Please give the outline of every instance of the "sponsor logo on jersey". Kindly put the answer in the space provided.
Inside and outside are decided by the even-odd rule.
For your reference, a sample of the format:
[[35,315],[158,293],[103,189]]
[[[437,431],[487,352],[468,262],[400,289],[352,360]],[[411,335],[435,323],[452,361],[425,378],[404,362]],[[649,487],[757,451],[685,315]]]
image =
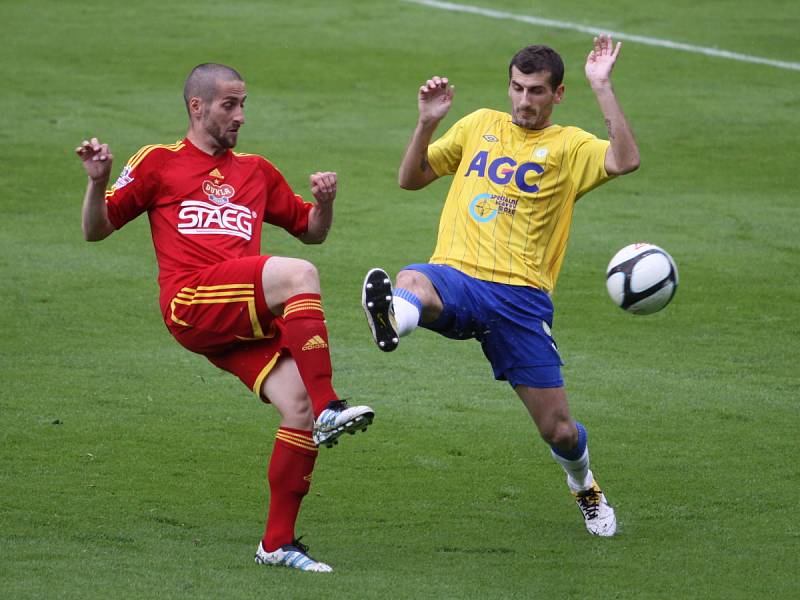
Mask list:
[[208,177],[209,176],[213,178],[222,180],[224,177],[221,173],[216,167],[215,169],[208,173]]
[[518,199],[495,194],[482,193],[473,198],[469,206],[469,212],[473,219],[481,223],[489,222],[495,218],[498,214],[504,214],[515,215]]
[[468,167],[464,177],[469,177],[474,174],[481,178],[487,177],[494,183],[500,185],[509,185],[513,183],[520,191],[528,193],[535,193],[539,191],[538,184],[528,183],[527,178],[530,173],[540,176],[544,173],[544,167],[535,162],[527,162],[519,164],[512,158],[504,156],[496,158],[489,163],[488,151],[484,150],[476,153]]
[[495,136],[490,134],[486,134],[482,136],[486,141],[491,142],[497,142],[500,140]]
[[205,179],[202,184],[202,189],[210,201],[220,205],[228,203],[235,193],[235,189],[230,184],[219,184]]
[[249,241],[252,237],[253,221],[257,214],[246,207],[234,204],[229,202],[221,205],[217,203],[213,204],[204,201],[194,200],[183,200],[178,215],[179,220],[178,227],[179,232],[186,235],[212,234],[237,236]]
[[130,183],[134,181],[134,178],[130,176],[132,169],[130,165],[126,165],[121,172],[119,176],[115,182],[112,187],[113,190],[121,189]]
[[328,345],[322,337],[318,335],[315,335],[306,342],[303,346],[301,350],[304,351],[309,351],[311,350],[328,348]]

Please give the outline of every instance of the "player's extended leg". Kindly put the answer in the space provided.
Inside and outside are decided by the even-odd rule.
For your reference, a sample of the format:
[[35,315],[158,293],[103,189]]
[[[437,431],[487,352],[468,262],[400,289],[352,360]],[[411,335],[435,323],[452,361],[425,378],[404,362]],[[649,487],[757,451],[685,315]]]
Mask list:
[[399,271],[397,278],[397,287],[393,289],[390,277],[383,269],[373,268],[366,275],[362,289],[362,305],[376,345],[382,350],[388,352],[394,350],[399,343],[399,338],[410,334],[421,322],[426,323],[433,322],[441,314],[443,307],[440,297],[430,280],[420,272],[411,270]]
[[614,510],[607,502],[589,467],[589,455],[585,428],[570,417],[565,391],[563,387],[549,388],[536,388],[523,385],[516,385],[515,390],[525,405],[537,426],[542,439],[550,445],[553,458],[562,466],[567,474],[567,483],[583,515],[588,532],[602,536],[612,536],[616,531],[616,518]]
[[315,560],[309,556],[307,547],[298,542],[295,533],[295,525],[302,501],[308,492],[318,450],[312,439],[312,429],[314,421],[310,400],[293,358],[286,357],[279,360],[262,385],[261,392],[279,411],[281,419],[268,469],[268,480],[270,492],[268,516],[264,535],[255,556],[255,563],[297,568],[305,571],[328,572],[332,570],[327,564]]
[[344,432],[353,433],[358,430],[365,430],[374,418],[374,411],[368,406],[349,406],[338,397],[332,386],[332,368],[329,349],[329,341],[321,299],[319,276],[316,269],[310,262],[300,259],[272,256],[264,265],[262,273],[262,284],[267,305],[272,312],[283,316],[285,342],[291,353],[311,401],[313,413],[316,420],[313,437],[316,444],[332,447]]

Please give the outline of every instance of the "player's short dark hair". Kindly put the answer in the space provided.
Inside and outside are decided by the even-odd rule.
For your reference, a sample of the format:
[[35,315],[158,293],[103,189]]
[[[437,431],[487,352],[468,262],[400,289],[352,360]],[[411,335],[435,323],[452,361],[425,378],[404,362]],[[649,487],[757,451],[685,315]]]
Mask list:
[[531,74],[536,72],[547,71],[550,73],[550,79],[551,87],[553,91],[563,82],[564,72],[564,64],[562,58],[556,51],[549,47],[544,45],[532,45],[519,50],[512,59],[509,65],[509,79],[510,81],[512,67],[516,67],[521,72],[525,74]]
[[184,87],[184,100],[188,111],[189,108],[189,102],[192,97],[198,97],[202,99],[206,102],[212,102],[216,89],[216,82],[220,80],[225,81],[244,81],[241,75],[234,69],[225,65],[214,63],[204,63],[194,67],[186,79]]

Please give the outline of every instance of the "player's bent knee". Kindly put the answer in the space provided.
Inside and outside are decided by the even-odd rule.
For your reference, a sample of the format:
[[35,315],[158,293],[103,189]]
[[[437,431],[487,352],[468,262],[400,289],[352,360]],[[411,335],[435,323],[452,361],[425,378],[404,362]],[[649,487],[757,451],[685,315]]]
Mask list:
[[424,305],[429,305],[434,296],[438,296],[430,280],[422,274],[413,270],[403,270],[398,273],[396,280],[396,287],[405,289],[416,295]]
[[396,283],[398,287],[402,287],[411,291],[416,292],[427,279],[417,271],[409,270],[402,270],[397,274]]
[[312,430],[314,423],[314,419],[311,407],[310,399],[307,397],[293,399],[289,401],[283,399],[273,402],[281,415],[281,426],[302,430]]
[[262,275],[265,295],[268,303],[281,303],[293,295],[300,293],[320,293],[319,275],[317,269],[311,262],[301,259],[282,257],[272,257],[265,263]]
[[550,445],[559,449],[568,450],[574,447],[578,440],[578,432],[571,420],[559,420],[547,424],[539,428],[540,435],[544,441]]
[[300,291],[304,291],[309,288],[317,289],[319,286],[319,275],[317,269],[311,262],[301,259],[292,259],[291,268],[288,273],[289,281],[290,285]]

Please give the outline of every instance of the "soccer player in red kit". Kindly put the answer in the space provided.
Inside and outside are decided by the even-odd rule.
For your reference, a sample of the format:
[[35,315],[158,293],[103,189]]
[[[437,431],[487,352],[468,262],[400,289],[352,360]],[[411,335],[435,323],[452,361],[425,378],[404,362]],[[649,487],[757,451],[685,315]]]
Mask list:
[[308,571],[329,572],[331,567],[310,557],[305,546],[296,541],[294,528],[301,502],[308,491],[319,445],[332,446],[343,433],[366,429],[375,415],[369,406],[348,406],[335,392],[318,274],[313,264],[301,259],[260,254],[262,221],[281,227],[307,244],[323,243],[331,226],[337,186],[336,172],[318,172],[310,175],[310,187],[316,203],[307,203],[294,193],[279,171],[263,157],[233,152],[244,117],[246,90],[242,76],[228,66],[208,63],[195,67],[185,82],[184,97],[190,121],[187,137],[175,144],[145,146],[131,158],[112,187],[107,189],[113,157],[107,145],[93,138],[75,149],[89,177],[81,215],[85,240],[100,241],[142,213],[148,214],[159,270],[160,306],[167,328],[181,345],[208,358],[213,364],[239,377],[263,401],[272,403],[282,416],[268,470],[270,497],[266,531],[255,556],[256,563],[288,566]]

